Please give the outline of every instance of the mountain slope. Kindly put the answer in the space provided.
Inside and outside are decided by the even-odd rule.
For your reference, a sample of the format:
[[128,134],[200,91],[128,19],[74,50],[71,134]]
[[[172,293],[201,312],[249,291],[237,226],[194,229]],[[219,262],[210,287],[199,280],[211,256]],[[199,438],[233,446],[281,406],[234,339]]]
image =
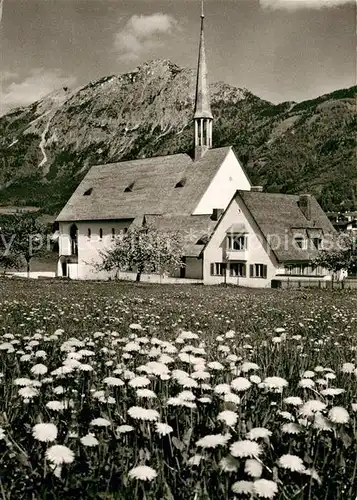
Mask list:
[[[193,141],[192,113],[195,79],[195,71],[180,68],[168,61],[155,60],[126,75],[105,77],[75,91],[64,88],[25,108],[20,108],[0,118],[0,203],[36,205],[54,213],[61,208],[91,165],[160,154],[168,154],[191,150]],[[245,89],[239,89],[219,82],[211,85],[212,108],[214,116],[214,147],[232,144],[253,182],[264,186],[267,190],[291,193],[310,191],[318,197],[325,209],[348,209],[356,206],[357,170],[355,150],[356,124],[356,87],[340,91],[298,104],[290,102],[274,105],[255,96]]]

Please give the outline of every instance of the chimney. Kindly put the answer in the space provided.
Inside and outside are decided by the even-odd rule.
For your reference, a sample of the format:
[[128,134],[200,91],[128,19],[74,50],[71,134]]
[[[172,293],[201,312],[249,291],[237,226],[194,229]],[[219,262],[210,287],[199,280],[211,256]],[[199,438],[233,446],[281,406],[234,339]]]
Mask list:
[[212,212],[211,220],[216,221],[218,221],[222,215],[224,211],[223,209],[219,208],[214,208]]
[[312,198],[310,194],[302,194],[299,196],[299,200],[298,204],[300,209],[308,221],[311,221],[311,198]]
[[251,186],[251,191],[254,192],[263,192],[263,186]]

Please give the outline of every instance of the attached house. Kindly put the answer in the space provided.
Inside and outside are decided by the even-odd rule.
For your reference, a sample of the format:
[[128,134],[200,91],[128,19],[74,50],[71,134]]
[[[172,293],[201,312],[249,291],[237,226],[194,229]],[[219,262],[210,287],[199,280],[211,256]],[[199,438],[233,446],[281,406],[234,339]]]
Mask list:
[[[194,119],[195,134],[194,155],[179,154],[94,166],[90,169],[57,218],[59,226],[59,255],[57,275],[77,279],[109,279],[110,275],[95,270],[94,264],[100,260],[100,253],[114,243],[117,235],[126,232],[132,224],[151,224],[163,231],[179,231],[184,241],[184,266],[171,276],[142,275],[142,280],[174,282],[189,280],[207,284],[230,283],[258,287],[270,286],[272,278],[280,276],[285,280],[303,276],[315,279],[330,279],[329,274],[324,270],[311,267],[311,261],[324,241],[334,229],[315,199],[310,195],[297,196],[263,193],[260,188],[252,186],[232,147],[212,148],[212,132],[213,118],[210,104],[204,38],[204,16],[202,12]],[[119,278],[135,280],[135,273],[119,272]]]
[[312,195],[297,196],[262,192],[253,187],[250,191],[239,190],[233,197],[229,205],[217,224],[202,252],[202,258],[204,263],[203,280],[208,284],[228,283],[251,287],[264,287],[271,286],[272,279],[287,280],[331,280],[331,273],[320,267],[312,266],[311,262],[323,246],[331,243],[335,231],[326,215]]

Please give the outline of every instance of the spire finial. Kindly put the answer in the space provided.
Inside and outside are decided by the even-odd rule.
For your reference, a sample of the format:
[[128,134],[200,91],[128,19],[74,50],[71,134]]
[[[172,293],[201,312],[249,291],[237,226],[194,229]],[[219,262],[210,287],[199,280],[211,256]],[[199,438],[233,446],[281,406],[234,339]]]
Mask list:
[[196,86],[196,91],[194,115],[195,129],[195,159],[197,160],[203,156],[208,149],[212,147],[212,124],[213,118],[211,110],[210,102],[208,78],[208,73],[206,61],[204,30],[204,0],[201,0],[201,21],[200,38],[198,62]]

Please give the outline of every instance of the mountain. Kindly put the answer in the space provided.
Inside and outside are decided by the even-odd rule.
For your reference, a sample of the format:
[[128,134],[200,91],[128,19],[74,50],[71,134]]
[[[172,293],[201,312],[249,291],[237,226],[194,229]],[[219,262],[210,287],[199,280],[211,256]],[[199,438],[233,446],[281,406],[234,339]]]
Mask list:
[[[193,142],[192,113],[196,71],[181,68],[166,60],[154,60],[127,74],[108,76],[74,91],[64,87],[27,107],[16,109],[0,118],[0,205],[35,205],[50,213],[55,213],[60,210],[91,165],[191,150]],[[267,191],[290,193],[312,192],[326,210],[345,210],[357,207],[356,124],[356,87],[340,90],[302,103],[286,102],[276,105],[261,99],[245,89],[239,89],[218,81],[211,86],[212,111],[215,117],[213,139],[214,147],[232,145],[254,184],[262,184]]]

